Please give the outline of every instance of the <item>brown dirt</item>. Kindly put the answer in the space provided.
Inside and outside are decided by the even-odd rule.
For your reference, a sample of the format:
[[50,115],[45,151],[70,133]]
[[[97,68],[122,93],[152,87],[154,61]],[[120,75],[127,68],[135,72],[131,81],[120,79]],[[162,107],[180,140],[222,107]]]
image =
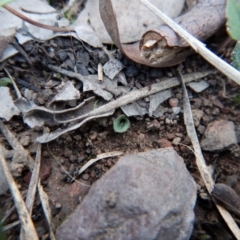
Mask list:
[[[173,139],[180,136],[182,144],[191,145],[186,133],[182,113],[175,119],[174,124],[168,124],[164,121],[172,112],[167,100],[163,105],[170,109],[161,117],[157,119],[146,117],[142,118],[130,117],[131,127],[127,132],[121,134],[113,132],[113,120],[122,113],[119,109],[111,117],[91,122],[76,130],[62,136],[50,143],[43,145],[41,174],[43,185],[50,198],[53,221],[56,227],[71,213],[88,192],[90,186],[115,164],[118,158],[111,158],[99,160],[78,177],[78,171],[83,165],[98,154],[113,151],[121,151],[125,154],[141,152],[160,147],[171,146]],[[84,48],[78,41],[67,38],[56,38],[45,43],[37,42],[32,42],[25,44],[24,48],[33,63],[31,67],[20,53],[2,64],[10,73],[17,83],[22,93],[27,89],[31,89],[36,94],[35,103],[40,106],[46,106],[57,92],[53,87],[47,88],[50,79],[60,83],[59,79],[54,76],[53,72],[47,69],[46,65],[50,63],[71,70],[70,54],[63,61],[59,56],[59,52],[67,52],[74,55],[78,52],[85,52]],[[222,79],[226,82],[227,96],[231,98],[239,92],[239,87],[218,72],[206,78],[211,87],[199,94],[190,91],[192,109],[201,109],[205,112],[200,124],[202,126],[197,131],[200,140],[203,130],[208,123],[216,119],[229,119],[239,126],[239,104],[234,105],[231,99],[222,97]],[[209,197],[203,197],[204,189],[199,187],[197,204],[195,209],[196,217],[192,239],[234,239],[217,212],[212,201]],[[239,181],[240,171],[240,164],[233,151],[226,151],[219,153],[203,152],[208,164],[216,163],[215,174],[216,182],[223,182],[228,184],[232,181],[232,186],[240,195],[240,185]],[[124,57],[120,59],[128,69],[134,66],[138,72],[136,76],[127,78],[130,85],[139,84],[143,87],[148,85],[149,81],[153,83],[164,77],[176,76],[176,71],[175,67],[158,70],[136,65]],[[30,129],[20,117],[13,117],[10,122],[4,122],[25,147],[32,152],[33,158],[35,154],[33,139],[42,132],[41,128]],[[173,146],[177,152],[182,156],[188,169],[198,184],[202,184],[195,162],[194,156],[191,150],[183,145]],[[32,216],[39,235],[43,240],[48,238],[47,227],[38,197],[35,202]],[[202,71],[213,68],[198,56],[196,55],[187,59],[184,64],[184,72]],[[93,49],[87,56],[89,61],[85,68],[87,72],[96,73],[99,49]],[[10,193],[0,196],[0,209],[3,216],[14,205]],[[28,188],[29,178],[29,172],[27,168],[16,181],[19,185],[19,190],[24,194]],[[18,225],[6,233],[11,239],[17,239],[20,229]],[[173,89],[174,97],[178,98],[182,107],[182,94],[181,87]],[[3,224],[6,225],[17,220],[17,215],[15,210]],[[0,132],[0,138],[5,147],[10,148],[4,137]],[[83,93],[80,100],[93,95],[92,93]],[[0,70],[0,77],[5,76],[4,71]],[[67,77],[61,75],[61,80],[66,81]],[[57,127],[48,127],[53,130]],[[227,48],[225,53],[230,52]],[[29,135],[31,140],[27,141]],[[12,88],[13,97],[15,95]]]

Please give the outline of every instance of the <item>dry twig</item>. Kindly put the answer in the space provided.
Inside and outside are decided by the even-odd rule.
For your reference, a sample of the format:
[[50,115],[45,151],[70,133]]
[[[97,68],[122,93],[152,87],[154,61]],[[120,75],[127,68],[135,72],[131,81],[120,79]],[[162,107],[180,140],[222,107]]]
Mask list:
[[[181,72],[180,68],[178,71],[182,84],[184,99],[183,103],[184,111],[184,120],[188,135],[192,143],[196,159],[196,163],[201,176],[207,189],[209,193],[210,194],[214,187],[214,182],[208,169],[202,153],[194,125],[191,108],[190,104],[186,87],[184,81],[184,79],[181,73]],[[232,217],[224,208],[219,205],[214,201],[216,206],[218,210],[229,227],[237,239],[240,239],[240,231],[237,225]]]

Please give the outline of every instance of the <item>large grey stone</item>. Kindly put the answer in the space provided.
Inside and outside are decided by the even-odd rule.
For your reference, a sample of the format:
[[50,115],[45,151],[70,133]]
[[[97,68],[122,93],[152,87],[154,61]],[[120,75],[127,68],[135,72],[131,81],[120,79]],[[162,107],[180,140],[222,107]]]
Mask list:
[[168,240],[189,239],[193,228],[194,214],[193,210],[196,198],[196,185],[186,168],[182,158],[176,153],[172,147],[165,148],[122,157],[113,168],[108,171],[105,175],[92,186],[88,194],[83,201],[67,220],[57,229],[56,236],[58,240],[71,240],[75,239],[90,240],[111,239],[128,240],[155,239]]
[[201,146],[203,150],[210,151],[219,151],[224,150],[231,146],[232,145],[237,145],[238,141],[237,142],[237,137],[235,131],[235,127],[233,122],[224,120],[216,120],[208,125],[203,137],[201,141]]

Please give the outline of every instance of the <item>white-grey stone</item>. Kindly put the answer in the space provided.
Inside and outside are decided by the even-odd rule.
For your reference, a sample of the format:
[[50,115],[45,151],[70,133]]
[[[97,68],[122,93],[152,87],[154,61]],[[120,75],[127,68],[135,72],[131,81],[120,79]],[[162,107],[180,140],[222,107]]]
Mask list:
[[135,239],[140,240],[150,239],[169,240],[189,239],[193,228],[194,214],[193,210],[196,199],[196,185],[193,179],[187,170],[182,158],[176,152],[172,147],[169,147],[137,154],[125,156],[120,159],[115,166],[108,171],[105,175],[92,186],[88,194],[79,206],[61,226],[57,229],[56,236],[57,240],[70,239],[68,240],[79,239],[85,240],[94,239],[118,239],[131,240]]
[[201,80],[203,81],[194,82],[190,82],[188,85],[192,90],[198,93],[203,91],[209,87],[209,83],[205,81]]
[[229,147],[238,143],[235,131],[235,127],[233,122],[224,120],[216,120],[208,125],[203,137],[201,141],[201,146],[203,150],[210,151],[219,151],[227,149]]

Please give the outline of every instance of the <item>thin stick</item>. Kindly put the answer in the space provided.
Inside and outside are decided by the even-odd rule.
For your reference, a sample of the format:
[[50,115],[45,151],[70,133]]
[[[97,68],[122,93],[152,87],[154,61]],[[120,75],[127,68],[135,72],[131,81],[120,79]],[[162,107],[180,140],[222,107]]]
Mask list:
[[51,26],[37,22],[31,19],[17,11],[11,7],[7,5],[3,6],[4,8],[16,16],[29,23],[35,26],[46,29],[51,30],[55,32],[69,32],[74,31],[74,29],[68,28],[63,28]]
[[224,61],[209,50],[205,47],[205,45],[190,34],[162,12],[146,0],[138,0],[140,1],[145,5],[160,18],[179,35],[198,53],[204,58],[221,72],[240,85],[240,72]]
[[[184,116],[184,120],[188,135],[192,143],[196,159],[196,163],[202,178],[207,189],[209,193],[210,194],[214,187],[214,182],[208,169],[204,158],[202,154],[201,148],[198,139],[194,125],[191,108],[189,100],[187,91],[182,74],[180,69],[178,69],[178,71],[182,84],[184,99],[183,98]],[[214,202],[215,203],[218,210],[236,238],[240,240],[240,231],[236,223],[232,217],[229,212],[228,212],[222,207]]]

